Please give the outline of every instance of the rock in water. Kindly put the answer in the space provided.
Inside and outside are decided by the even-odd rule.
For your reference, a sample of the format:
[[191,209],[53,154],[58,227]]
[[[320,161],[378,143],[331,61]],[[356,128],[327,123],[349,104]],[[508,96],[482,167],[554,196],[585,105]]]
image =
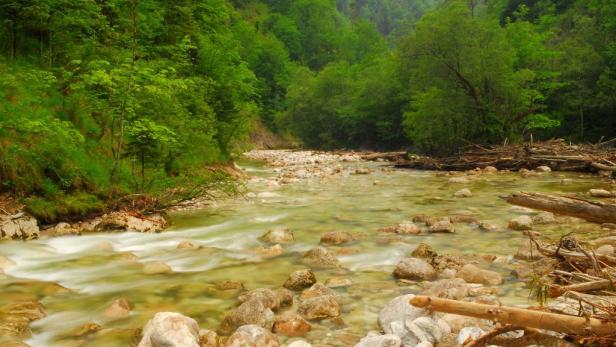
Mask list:
[[487,285],[499,285],[503,283],[503,279],[501,275],[496,272],[488,270],[481,269],[476,266],[471,264],[467,264],[460,269],[457,273],[457,277],[464,279],[467,283],[477,283]]
[[279,347],[280,345],[278,338],[267,330],[255,325],[244,325],[237,330],[227,341],[224,346],[227,347]]
[[360,340],[354,347],[400,347],[402,343],[401,339],[397,336],[392,334],[381,335],[373,332],[367,335]]
[[432,258],[436,256],[437,256],[437,254],[433,249],[432,247],[424,243],[420,243],[411,254],[413,257],[424,258]]
[[288,278],[285,282],[283,286],[288,289],[297,291],[302,290],[311,286],[316,283],[316,278],[313,272],[309,269],[304,269],[306,270],[301,270],[295,271],[290,274]]
[[325,267],[336,267],[339,265],[338,260],[335,256],[326,249],[322,247],[317,247],[310,250],[304,253],[303,257],[303,261],[310,266],[327,268]]
[[616,194],[612,192],[608,191],[604,189],[590,189],[589,191],[589,195],[593,197],[600,198],[610,198],[616,196]]
[[533,223],[538,224],[551,224],[556,223],[556,220],[554,214],[550,212],[542,212],[532,217],[532,219]]
[[294,235],[292,231],[288,228],[284,227],[276,227],[260,237],[260,240],[266,242],[273,244],[286,244],[294,242]]
[[273,290],[266,288],[257,288],[246,293],[240,296],[238,299],[240,303],[244,303],[248,301],[255,300],[261,302],[265,307],[273,310],[277,310],[283,307],[289,306],[293,304],[293,292],[289,291],[290,290],[280,288],[280,289]]
[[194,319],[185,316],[178,313],[168,312],[160,312],[155,315],[153,319],[148,322],[143,332],[143,337],[137,347],[200,347],[199,327],[197,323]]
[[438,221],[433,224],[429,229],[429,232],[434,233],[453,233],[455,232],[455,228],[453,224],[449,221],[443,220],[442,221]]
[[349,243],[355,240],[354,236],[350,233],[345,231],[329,231],[331,232],[326,232],[322,234],[320,239],[320,243],[326,245],[338,245],[342,244]]
[[330,295],[317,296],[319,297],[310,298],[302,302],[298,308],[298,312],[305,317],[310,320],[317,319],[322,319],[338,317],[340,314],[340,307],[335,297]]
[[454,193],[454,197],[461,198],[465,198],[472,197],[473,195],[469,188],[463,188],[465,189],[458,190],[458,191]]
[[532,218],[526,215],[523,215],[518,217],[511,219],[508,225],[510,229],[521,231],[527,230],[531,230],[533,226],[533,223]]
[[[432,318],[426,317],[420,317],[412,321],[407,320],[405,323],[406,327],[416,339],[419,342],[414,342],[413,345],[416,345],[417,343],[426,342],[433,344],[437,343],[441,340],[443,336],[443,332],[438,324]],[[405,345],[408,345],[408,342],[405,342]]]
[[536,168],[536,171],[545,173],[550,172],[552,171],[550,167],[548,166],[540,166]]
[[405,258],[400,261],[397,265],[393,273],[394,277],[413,280],[432,280],[436,279],[437,274],[433,267],[423,259],[415,258]]
[[163,230],[167,224],[165,217],[159,214],[153,214],[146,217],[136,217],[126,212],[112,212],[101,217],[101,221],[95,228],[100,231],[117,230],[121,230],[143,232],[157,232]]
[[252,325],[266,328],[266,329],[271,330],[274,320],[274,312],[262,302],[256,299],[252,299],[243,303],[237,308],[226,315],[221,324],[220,332],[225,335],[232,333],[236,329],[244,325]]
[[286,336],[293,337],[303,336],[311,330],[311,325],[302,317],[296,314],[292,313],[288,313],[277,317],[274,323],[272,331],[277,334]]
[[110,319],[120,319],[128,317],[130,313],[130,306],[127,300],[123,298],[121,298],[113,301],[111,305],[105,309],[103,313],[103,317]]

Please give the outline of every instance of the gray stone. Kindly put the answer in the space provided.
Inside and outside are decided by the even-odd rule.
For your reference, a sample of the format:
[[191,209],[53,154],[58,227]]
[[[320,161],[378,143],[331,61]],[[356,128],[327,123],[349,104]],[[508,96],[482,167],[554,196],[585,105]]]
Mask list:
[[178,313],[168,312],[160,312],[155,315],[153,319],[149,321],[143,331],[143,336],[138,347],[200,347],[199,338],[199,327],[197,323],[194,319],[185,316]]

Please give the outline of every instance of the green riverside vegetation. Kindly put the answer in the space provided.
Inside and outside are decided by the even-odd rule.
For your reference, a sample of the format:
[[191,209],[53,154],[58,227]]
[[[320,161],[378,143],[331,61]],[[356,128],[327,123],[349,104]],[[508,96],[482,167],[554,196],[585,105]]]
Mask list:
[[520,141],[532,134],[537,138],[560,136],[575,141],[594,141],[616,135],[616,1],[608,0],[127,0],[0,0],[0,191],[23,197],[29,211],[46,223],[98,214],[123,195],[167,196],[200,194],[226,179],[207,168],[209,164],[229,162],[251,130],[265,127],[312,148],[407,149],[445,155],[470,142],[483,144]]

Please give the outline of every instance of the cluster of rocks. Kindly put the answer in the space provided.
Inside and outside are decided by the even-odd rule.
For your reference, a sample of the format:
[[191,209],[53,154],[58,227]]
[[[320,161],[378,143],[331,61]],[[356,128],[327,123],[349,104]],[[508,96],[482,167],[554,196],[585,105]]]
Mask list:
[[0,239],[11,240],[30,240],[39,238],[41,235],[54,236],[77,235],[90,232],[117,231],[156,232],[162,231],[167,225],[167,219],[161,214],[153,214],[145,216],[135,215],[128,212],[113,212],[87,221],[70,224],[62,222],[42,230],[39,227],[38,221],[34,217],[22,212],[11,216],[0,216]]

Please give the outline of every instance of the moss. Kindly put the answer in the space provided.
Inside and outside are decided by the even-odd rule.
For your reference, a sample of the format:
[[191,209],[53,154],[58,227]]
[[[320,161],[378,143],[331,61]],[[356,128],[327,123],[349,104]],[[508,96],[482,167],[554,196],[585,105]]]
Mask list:
[[73,221],[78,220],[101,213],[105,210],[106,206],[105,202],[98,198],[97,196],[85,193],[77,193],[75,194],[64,194],[51,198],[35,197],[31,197],[24,200],[24,204],[27,212],[31,214],[41,222],[48,224],[64,221]]

